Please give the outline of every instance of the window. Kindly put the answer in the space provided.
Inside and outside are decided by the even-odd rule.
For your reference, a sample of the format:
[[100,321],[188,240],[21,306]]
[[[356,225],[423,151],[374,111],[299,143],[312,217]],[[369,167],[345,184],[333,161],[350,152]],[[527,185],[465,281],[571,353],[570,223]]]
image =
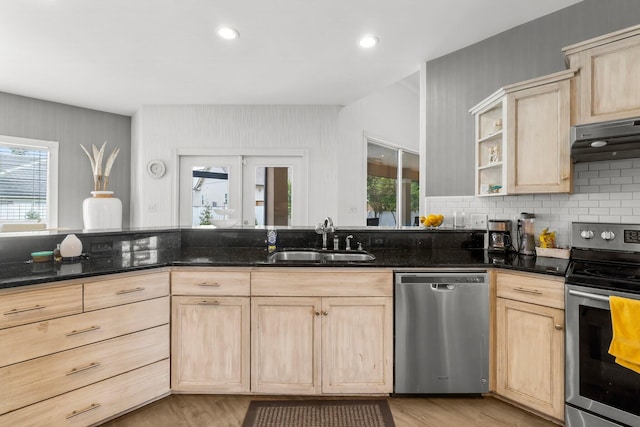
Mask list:
[[415,219],[419,214],[419,156],[409,151],[368,139],[367,144],[367,225],[378,226],[410,226],[415,224]]
[[57,228],[57,185],[58,163],[58,142],[4,136],[0,136],[0,223],[3,231],[16,231],[40,228]]

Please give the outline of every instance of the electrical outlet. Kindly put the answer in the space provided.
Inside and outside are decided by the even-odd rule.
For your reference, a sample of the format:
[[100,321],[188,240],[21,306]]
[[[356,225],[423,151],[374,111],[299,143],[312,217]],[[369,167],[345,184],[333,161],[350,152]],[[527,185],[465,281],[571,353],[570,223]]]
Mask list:
[[488,214],[472,214],[471,217],[471,228],[474,229],[487,229],[488,218]]

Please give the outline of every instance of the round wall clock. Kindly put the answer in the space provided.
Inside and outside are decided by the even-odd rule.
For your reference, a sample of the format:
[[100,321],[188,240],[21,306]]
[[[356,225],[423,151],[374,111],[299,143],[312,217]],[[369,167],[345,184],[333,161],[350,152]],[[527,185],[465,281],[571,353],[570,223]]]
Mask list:
[[147,170],[149,174],[152,178],[161,178],[165,173],[166,169],[165,165],[162,161],[158,160],[153,160],[149,162],[147,166]]

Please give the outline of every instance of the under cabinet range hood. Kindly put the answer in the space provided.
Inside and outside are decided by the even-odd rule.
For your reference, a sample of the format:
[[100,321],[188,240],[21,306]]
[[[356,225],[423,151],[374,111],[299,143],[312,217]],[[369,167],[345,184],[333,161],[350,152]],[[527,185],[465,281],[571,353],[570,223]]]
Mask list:
[[634,118],[574,126],[571,129],[571,155],[573,162],[584,162],[634,158],[640,158],[640,118]]

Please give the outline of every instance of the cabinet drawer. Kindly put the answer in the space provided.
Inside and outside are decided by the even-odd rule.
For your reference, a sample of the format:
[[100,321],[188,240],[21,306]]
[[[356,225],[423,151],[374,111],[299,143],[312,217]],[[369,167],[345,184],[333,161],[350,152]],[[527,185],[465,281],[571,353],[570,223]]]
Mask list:
[[0,369],[0,383],[4,385],[0,390],[0,413],[11,411],[120,374],[169,357],[169,325],[163,325],[158,327],[47,356],[5,367]]
[[0,296],[0,329],[6,328],[78,313],[82,313],[82,284],[18,292]]
[[562,278],[554,279],[532,275],[524,275],[497,272],[497,296],[499,297],[541,305],[560,309],[564,309],[564,283]]
[[136,276],[125,277],[84,284],[84,311],[90,311],[123,304],[169,295],[169,277],[168,273],[155,273]]
[[288,270],[260,271],[251,273],[251,285],[252,295],[261,296],[392,296],[393,288],[393,279],[392,272],[387,270],[376,271],[366,270],[341,271],[329,270],[311,270],[292,269]]
[[15,363],[89,344],[157,326],[169,323],[169,296],[71,316],[0,330],[0,348],[11,350],[0,352],[0,367]]
[[174,271],[171,274],[172,295],[216,295],[239,296],[248,296],[250,293],[250,273],[247,271]]
[[0,416],[0,425],[28,427],[33,426],[84,426],[91,425],[167,394],[169,390],[169,359],[161,361],[59,396]]

